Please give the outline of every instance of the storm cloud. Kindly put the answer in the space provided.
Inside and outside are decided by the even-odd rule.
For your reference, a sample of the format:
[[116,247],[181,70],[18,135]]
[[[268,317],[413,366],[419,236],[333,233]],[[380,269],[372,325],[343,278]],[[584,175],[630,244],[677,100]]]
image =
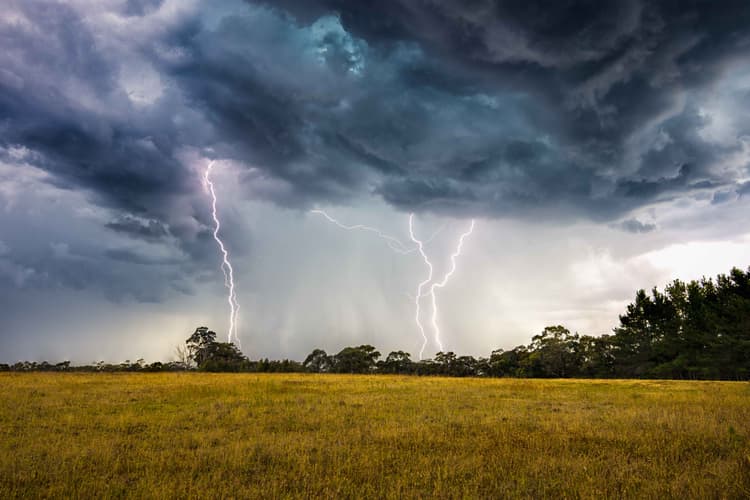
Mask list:
[[[746,163],[728,172],[722,162],[747,146],[750,120],[740,111],[719,137],[704,133],[713,123],[711,104],[717,82],[746,78],[750,14],[743,2],[723,4],[721,10],[702,2],[690,8],[667,2],[572,2],[555,6],[534,2],[461,2],[396,0],[387,2],[292,1],[200,4],[173,16],[158,30],[151,26],[176,8],[162,2],[128,2],[121,10],[107,13],[140,35],[129,40],[124,29],[105,40],[107,26],[93,26],[85,3],[69,5],[36,0],[12,3],[1,30],[3,45],[0,111],[3,147],[22,146],[39,155],[39,164],[64,185],[87,189],[109,206],[171,225],[169,199],[195,188],[194,173],[181,162],[180,150],[213,147],[215,155],[239,161],[287,187],[263,194],[279,204],[303,207],[375,194],[400,209],[498,217],[541,213],[548,217],[617,218],[645,204],[707,190],[726,189],[746,174]],[[141,100],[127,84],[128,72],[153,72],[159,91]],[[735,92],[747,103],[747,90]]]

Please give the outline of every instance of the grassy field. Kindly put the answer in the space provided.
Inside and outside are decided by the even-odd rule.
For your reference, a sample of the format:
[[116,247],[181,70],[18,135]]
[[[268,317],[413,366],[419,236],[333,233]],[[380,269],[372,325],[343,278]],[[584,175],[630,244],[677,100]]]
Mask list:
[[530,380],[490,380],[375,376],[212,374],[0,374],[0,498],[70,497],[242,498],[309,497],[466,498],[535,497],[577,497],[724,498],[750,497],[750,383],[710,382]]

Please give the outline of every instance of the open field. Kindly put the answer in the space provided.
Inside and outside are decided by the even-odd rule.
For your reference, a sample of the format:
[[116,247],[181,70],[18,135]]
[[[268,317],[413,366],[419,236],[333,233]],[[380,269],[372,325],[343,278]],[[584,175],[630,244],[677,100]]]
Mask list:
[[462,379],[372,376],[215,374],[199,373],[155,374],[37,374],[0,374],[0,498],[29,497],[328,497],[615,497],[750,497],[750,383],[713,382]]

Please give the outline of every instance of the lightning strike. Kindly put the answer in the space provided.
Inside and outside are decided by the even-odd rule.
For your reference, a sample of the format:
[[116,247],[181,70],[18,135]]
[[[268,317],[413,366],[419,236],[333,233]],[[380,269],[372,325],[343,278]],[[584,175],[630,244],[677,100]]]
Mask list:
[[455,252],[450,256],[451,265],[450,269],[444,276],[442,281],[432,284],[430,288],[430,294],[432,302],[432,323],[435,341],[439,347],[441,352],[443,352],[443,346],[440,337],[440,329],[438,323],[438,311],[435,290],[446,286],[450,278],[456,270],[457,265],[456,260],[461,254],[464,242],[467,237],[472,234],[475,226],[475,220],[472,219],[468,230],[461,234]]
[[418,328],[423,338],[423,343],[419,354],[419,358],[421,361],[428,339],[424,327],[421,322],[420,316],[421,312],[420,300],[423,295],[422,291],[425,285],[426,285],[432,281],[433,273],[433,268],[432,264],[424,251],[424,243],[415,236],[413,226],[414,213],[409,215],[409,233],[412,240],[417,246],[419,252],[429,270],[427,278],[418,285],[415,297],[415,320]]
[[211,202],[212,216],[214,223],[213,237],[217,244],[222,255],[221,269],[224,275],[225,285],[228,291],[227,301],[230,309],[229,324],[228,342],[234,342],[239,348],[240,342],[237,333],[237,320],[240,307],[236,296],[233,269],[229,257],[229,253],[219,235],[221,224],[217,214],[217,198],[213,183],[210,179],[210,174],[214,164],[213,160],[208,163],[204,175],[204,181],[207,189],[211,196]]
[[[418,359],[423,359],[424,351],[429,341],[425,327],[421,320],[422,312],[421,299],[427,296],[431,297],[432,313],[430,323],[433,329],[435,341],[441,352],[443,348],[438,321],[438,311],[436,295],[436,290],[445,287],[456,270],[457,266],[457,259],[461,254],[465,240],[473,232],[475,225],[475,220],[471,220],[469,229],[460,235],[456,249],[450,256],[451,267],[440,281],[434,281],[434,267],[424,249],[424,245],[430,242],[443,230],[445,226],[441,227],[426,240],[419,239],[414,232],[414,212],[409,217],[409,235],[415,247],[410,248],[398,238],[389,235],[376,228],[360,224],[348,225],[342,223],[321,209],[314,209],[309,212],[320,215],[331,223],[342,229],[350,231],[360,230],[373,233],[387,242],[390,249],[399,254],[404,255],[418,252],[428,269],[428,274],[425,280],[419,283],[414,297],[408,296],[414,301],[415,311],[415,321],[423,340]],[[427,293],[424,289],[429,286]]]
[[[409,231],[411,239],[416,243],[420,254],[428,269],[428,275],[427,279],[419,284],[415,298],[415,306],[416,310],[415,321],[420,332],[423,338],[423,343],[419,355],[420,360],[423,359],[424,351],[428,341],[424,326],[421,321],[421,312],[420,299],[425,296],[429,296],[431,299],[432,310],[431,323],[434,334],[435,341],[441,352],[444,350],[440,335],[440,330],[438,322],[438,311],[436,295],[436,289],[445,287],[457,268],[457,259],[461,254],[465,239],[473,232],[475,225],[475,220],[472,219],[468,230],[462,234],[459,238],[456,250],[450,256],[451,266],[448,272],[444,275],[442,280],[437,282],[433,282],[433,275],[434,271],[432,263],[424,250],[424,242],[420,240],[415,236],[413,228],[413,222],[414,214],[412,213],[409,218]],[[429,293],[423,293],[424,287],[430,283]]]

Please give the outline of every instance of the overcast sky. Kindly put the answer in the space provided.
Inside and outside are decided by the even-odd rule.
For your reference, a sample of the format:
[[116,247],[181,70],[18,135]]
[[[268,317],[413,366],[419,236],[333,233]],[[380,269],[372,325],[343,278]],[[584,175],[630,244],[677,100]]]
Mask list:
[[[238,335],[248,356],[301,359],[316,346],[334,353],[346,345],[373,344],[383,352],[403,348],[416,358],[424,341],[415,321],[415,295],[429,270],[409,236],[409,217],[435,272],[425,291],[445,276],[459,236],[476,220],[448,284],[436,290],[440,339],[445,349],[476,356],[526,343],[546,325],[562,324],[583,334],[609,333],[637,290],[748,267],[750,256],[750,9],[747,2],[579,2],[404,0],[368,1],[332,0],[207,1],[187,0],[5,0],[0,15],[0,356],[0,362],[71,359],[75,362],[171,359],[174,349],[198,326],[205,324],[227,339],[229,310],[203,171],[212,159],[221,237],[230,253],[240,308]],[[322,209],[345,225],[365,224],[402,241],[409,254],[396,253],[374,232],[338,228],[312,209]],[[420,301],[429,357],[437,351],[430,296]]]

